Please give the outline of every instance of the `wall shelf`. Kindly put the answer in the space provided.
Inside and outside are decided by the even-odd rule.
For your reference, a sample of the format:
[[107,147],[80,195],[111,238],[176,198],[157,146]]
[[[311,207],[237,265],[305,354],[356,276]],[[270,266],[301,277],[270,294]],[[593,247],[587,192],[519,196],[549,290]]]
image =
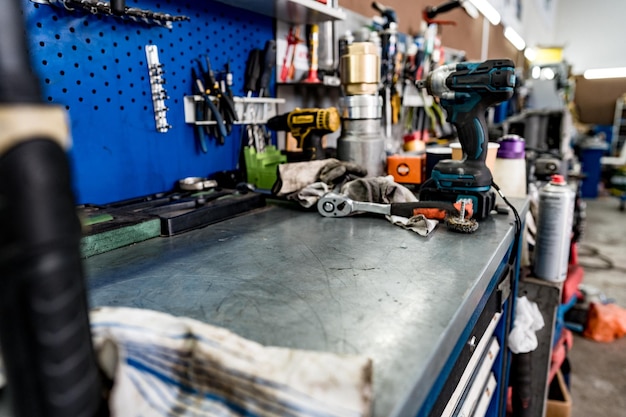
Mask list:
[[272,1],[260,0],[217,0],[223,3],[236,7],[252,11],[284,21],[296,24],[311,24],[329,21],[342,20],[346,19],[346,14],[344,10],[340,8],[334,7],[312,0],[276,0]]
[[[233,99],[238,117],[238,121],[233,124],[237,125],[258,124],[265,124],[267,120],[277,114],[276,106],[279,104],[284,104],[285,100],[281,98],[257,97],[234,97]],[[184,96],[184,105],[185,121],[187,124],[202,125],[213,125],[216,121],[208,120],[197,120],[196,115],[196,106],[204,101],[203,97],[196,95],[191,96]]]

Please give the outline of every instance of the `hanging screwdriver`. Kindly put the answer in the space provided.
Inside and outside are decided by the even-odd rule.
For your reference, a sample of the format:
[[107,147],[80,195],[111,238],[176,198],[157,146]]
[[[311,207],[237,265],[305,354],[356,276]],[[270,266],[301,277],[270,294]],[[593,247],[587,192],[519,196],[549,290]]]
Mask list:
[[273,40],[268,40],[265,45],[263,56],[263,65],[260,78],[258,87],[259,93],[259,97],[265,97],[269,91],[269,86],[271,79],[274,67],[276,66],[276,42]]

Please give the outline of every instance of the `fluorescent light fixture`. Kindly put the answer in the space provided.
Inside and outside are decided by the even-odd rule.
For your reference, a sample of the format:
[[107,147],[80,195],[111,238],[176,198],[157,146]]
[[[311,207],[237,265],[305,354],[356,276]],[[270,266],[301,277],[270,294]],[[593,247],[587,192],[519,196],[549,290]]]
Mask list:
[[474,6],[470,0],[461,0],[460,2],[461,6],[471,18],[476,19],[479,17],[479,13],[475,6]]
[[498,11],[486,0],[470,0],[473,5],[488,19],[490,23],[494,25],[494,26],[499,24],[501,20],[501,17]]
[[524,51],[524,55],[527,60],[531,62],[532,62],[536,59],[537,55],[537,51],[533,48],[527,47]]
[[554,79],[556,75],[553,69],[549,67],[546,67],[541,69],[541,78],[543,79],[552,80]]
[[626,67],[614,67],[616,68],[592,69],[586,70],[583,74],[584,79],[594,79],[615,78],[619,78],[626,77]]
[[521,51],[524,50],[525,46],[526,46],[525,42],[521,36],[511,27],[506,27],[504,31],[504,36],[512,43],[515,48]]
[[533,66],[531,70],[531,77],[534,79],[539,79],[541,74],[541,68],[538,66]]

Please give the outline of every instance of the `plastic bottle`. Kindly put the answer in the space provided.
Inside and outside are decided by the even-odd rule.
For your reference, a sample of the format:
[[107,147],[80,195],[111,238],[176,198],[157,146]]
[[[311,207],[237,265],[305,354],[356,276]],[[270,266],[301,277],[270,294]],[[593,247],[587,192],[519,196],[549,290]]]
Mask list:
[[[492,173],[494,181],[500,188],[505,197],[515,197],[524,198],[527,194],[527,176],[525,156],[525,142],[523,138],[517,135],[505,135],[498,142],[500,146],[497,152],[497,156],[494,169]],[[501,198],[498,194],[497,203],[503,203]]]

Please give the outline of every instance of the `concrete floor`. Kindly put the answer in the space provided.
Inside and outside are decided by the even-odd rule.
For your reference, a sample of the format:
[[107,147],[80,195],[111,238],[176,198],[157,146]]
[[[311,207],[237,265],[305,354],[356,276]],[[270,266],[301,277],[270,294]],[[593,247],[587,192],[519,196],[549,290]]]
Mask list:
[[[597,343],[576,334],[572,350],[569,355],[572,370],[571,375],[572,417],[613,417],[626,416],[626,346],[626,337],[610,343]],[[611,197],[603,197],[587,201],[587,222],[584,234],[580,242],[580,265],[586,265],[583,284],[595,288],[605,294],[607,298],[612,299],[620,306],[626,308],[626,212],[619,211],[619,200]],[[597,256],[591,256],[593,249],[612,260],[616,268],[608,269],[590,267],[604,265]]]

